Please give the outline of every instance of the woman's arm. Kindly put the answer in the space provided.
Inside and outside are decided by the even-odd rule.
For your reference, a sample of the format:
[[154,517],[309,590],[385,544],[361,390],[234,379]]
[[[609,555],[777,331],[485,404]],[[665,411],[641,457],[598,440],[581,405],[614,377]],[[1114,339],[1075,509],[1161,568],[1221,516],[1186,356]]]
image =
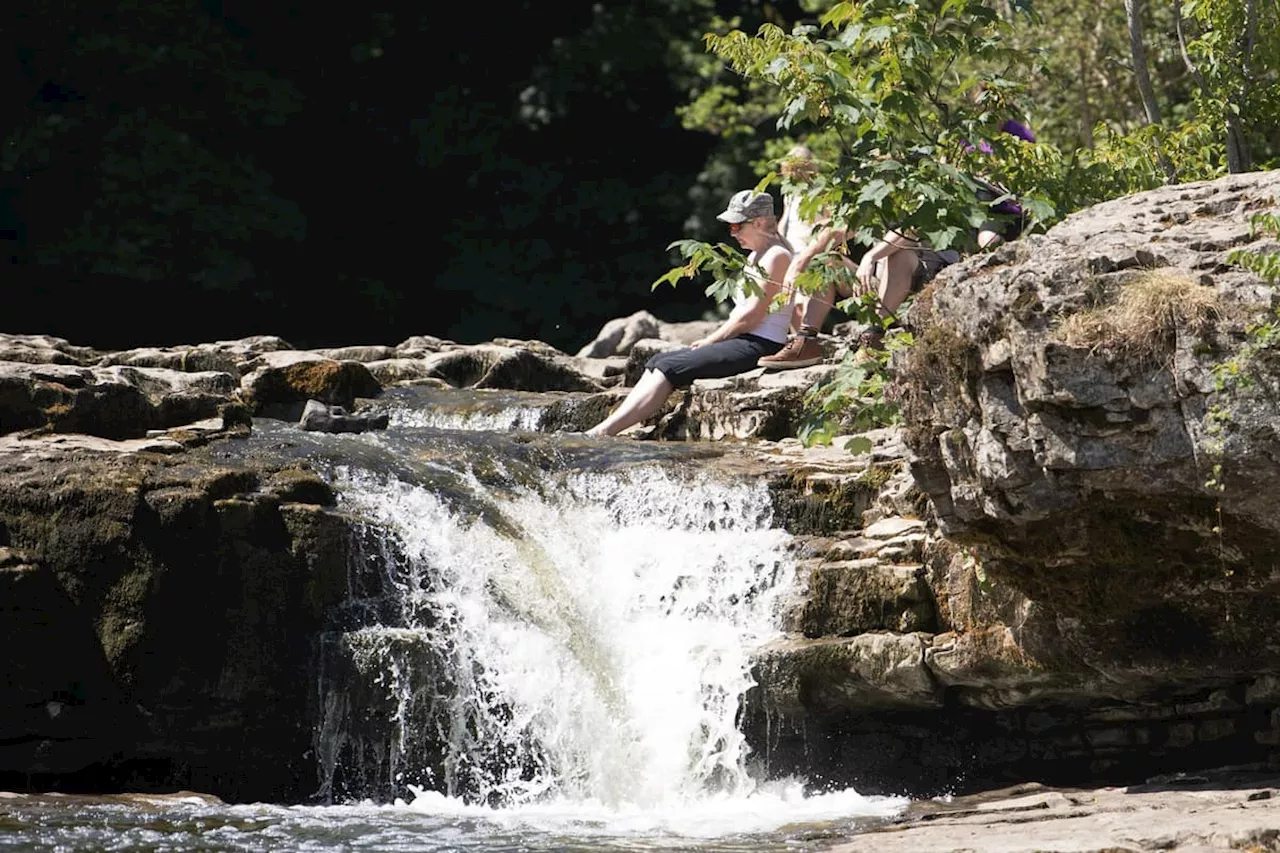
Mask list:
[[796,278],[808,268],[814,258],[826,251],[833,245],[839,245],[846,237],[846,230],[831,227],[825,227],[816,235],[808,246],[792,258],[786,271],[783,281],[784,288],[793,289]]
[[755,329],[769,312],[773,300],[780,290],[791,260],[791,253],[781,246],[772,246],[758,262],[767,277],[761,284],[762,294],[751,295],[737,305],[716,331],[690,345],[694,348],[707,344],[730,339],[750,332]]
[[[919,243],[913,238],[895,230],[890,230],[886,235],[864,254],[858,266],[857,277],[864,288],[871,288],[873,284],[873,277],[876,264],[903,248],[915,248]],[[865,292],[874,292],[874,290],[869,290]]]

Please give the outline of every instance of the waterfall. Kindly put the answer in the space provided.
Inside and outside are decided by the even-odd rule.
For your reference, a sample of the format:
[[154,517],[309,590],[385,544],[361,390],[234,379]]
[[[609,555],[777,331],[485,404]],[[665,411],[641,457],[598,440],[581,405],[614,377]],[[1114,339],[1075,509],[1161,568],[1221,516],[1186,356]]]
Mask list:
[[683,468],[642,465],[611,470],[550,473],[540,485],[497,488],[460,475],[473,495],[464,505],[418,485],[352,468],[335,472],[346,512],[367,521],[359,566],[353,567],[350,601],[325,639],[320,696],[325,721],[316,743],[330,796],[442,795],[463,803],[504,808],[547,802],[593,802],[608,808],[669,808],[712,797],[749,795],[758,784],[737,719],[743,695],[752,684],[749,654],[778,633],[777,610],[794,577],[785,532],[771,528],[770,495],[760,482],[726,482]]

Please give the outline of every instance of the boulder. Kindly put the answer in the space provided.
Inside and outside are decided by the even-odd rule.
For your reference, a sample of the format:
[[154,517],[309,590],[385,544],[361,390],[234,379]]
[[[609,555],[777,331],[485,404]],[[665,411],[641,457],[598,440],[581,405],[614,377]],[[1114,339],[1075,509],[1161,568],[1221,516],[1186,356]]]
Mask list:
[[40,365],[0,361],[0,433],[37,428],[60,432],[75,432],[115,439],[144,437],[149,430],[162,429],[214,417],[238,390],[236,380],[226,373],[212,372],[188,373],[156,368],[104,367],[91,368],[49,364]]
[[395,346],[397,357],[414,358],[456,346],[454,342],[432,336],[421,335],[411,337]]
[[372,398],[381,393],[381,386],[364,365],[353,361],[339,361],[314,353],[302,351],[279,351],[259,355],[246,364],[240,384],[242,396],[258,415],[276,417],[287,420],[298,420],[308,400],[314,399],[326,404],[351,408],[357,398]]
[[602,386],[576,368],[571,358],[547,346],[513,346],[494,343],[445,350],[425,357],[427,376],[442,379],[455,387],[522,390],[527,391],[601,391]]
[[242,364],[264,353],[293,349],[284,339],[273,336],[254,336],[249,338],[188,346],[149,347],[105,354],[96,362],[102,366],[119,365],[138,367],[154,367],[186,372],[218,371],[240,376]]
[[601,329],[594,340],[580,349],[577,355],[583,358],[602,358],[628,355],[637,341],[660,337],[660,321],[647,311],[639,311],[631,315],[608,321]]
[[372,362],[398,357],[398,350],[394,347],[374,345],[360,345],[312,350],[318,355],[340,361],[354,361],[367,364]]
[[389,418],[386,413],[370,414],[350,414],[342,406],[328,405],[317,400],[308,400],[299,421],[300,428],[304,430],[337,433],[363,432],[369,430],[387,429]]
[[625,378],[627,360],[623,357],[612,357],[592,358],[574,357],[571,361],[578,370],[604,387],[614,387],[622,384]]
[[[971,550],[975,567],[1008,601],[986,628],[1017,618],[1015,641],[1029,671],[1047,668],[1066,673],[1106,669],[1112,694],[1136,695],[1162,684],[1210,686],[1214,679],[1241,679],[1280,665],[1280,642],[1262,627],[1280,602],[1273,556],[1280,548],[1280,493],[1270,486],[1280,475],[1280,405],[1272,391],[1280,386],[1280,365],[1264,356],[1249,360],[1250,382],[1218,389],[1213,367],[1241,351],[1249,319],[1269,304],[1271,291],[1259,278],[1229,261],[1230,250],[1275,251],[1275,244],[1250,230],[1250,215],[1277,207],[1280,171],[1165,188],[1106,203],[1073,215],[1042,236],[1029,237],[945,269],[925,294],[916,347],[897,362],[906,399],[913,474],[930,499],[942,531]],[[1165,300],[1136,311],[1128,301],[1140,297]]]
[[695,341],[705,337],[715,331],[722,323],[718,320],[695,320],[697,321],[674,322],[659,322],[659,336],[661,340],[681,346],[687,346]]
[[100,355],[93,348],[71,345],[64,339],[46,335],[21,335],[0,333],[0,361],[9,361],[36,364],[63,364],[86,365],[94,363]]
[[662,341],[675,346],[687,346],[715,331],[722,323],[717,320],[706,320],[679,322],[665,322],[642,310],[626,317],[616,318],[607,322],[601,329],[595,339],[580,349],[577,354],[581,358],[592,358],[625,357],[630,355],[639,342]]
[[394,357],[381,360],[366,362],[365,366],[377,381],[385,387],[398,384],[425,385],[440,388],[452,387],[444,379],[431,375],[429,362],[422,358]]

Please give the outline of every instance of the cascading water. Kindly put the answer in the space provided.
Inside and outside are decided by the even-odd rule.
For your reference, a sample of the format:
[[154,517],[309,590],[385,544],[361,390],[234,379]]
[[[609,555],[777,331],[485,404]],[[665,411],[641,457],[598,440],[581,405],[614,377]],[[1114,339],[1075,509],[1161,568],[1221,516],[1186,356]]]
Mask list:
[[705,834],[719,815],[725,832],[802,820],[894,811],[898,804],[861,798],[853,792],[805,799],[799,780],[767,781],[737,725],[742,699],[752,684],[750,654],[779,633],[779,605],[794,592],[787,533],[773,528],[770,496],[762,481],[729,481],[683,466],[647,464],[540,474],[541,482],[512,486],[521,476],[479,479],[458,472],[448,493],[353,467],[335,472],[345,510],[369,522],[345,625],[330,635],[320,690],[326,721],[317,742],[329,794],[336,800],[394,796],[420,812],[506,816],[570,812],[574,821],[669,824],[682,814]]
[[[748,652],[774,635],[776,603],[791,573],[782,532],[769,528],[769,498],[763,487],[688,480],[650,466],[618,474],[574,473],[545,489],[491,498],[490,522],[464,517],[427,489],[359,473],[347,473],[343,491],[351,509],[392,533],[398,555],[370,554],[385,565],[398,607],[391,624],[365,626],[343,637],[354,654],[382,660],[380,676],[394,699],[395,733],[385,765],[406,780],[466,800],[505,807],[554,798],[647,807],[683,802],[713,793],[744,795],[753,789],[745,743],[735,724],[740,700],[750,683]],[[402,753],[415,724],[435,727],[430,740],[443,751],[439,759]],[[434,671],[414,671],[413,660]]]
[[[787,533],[773,529],[767,488],[716,461],[725,451],[695,444],[607,441],[504,430],[465,430],[407,422],[381,433],[322,435],[270,421],[255,422],[252,439],[223,447],[223,455],[288,454],[327,472],[354,524],[346,604],[330,613],[317,652],[315,755],[323,783],[313,806],[229,805],[199,797],[70,800],[62,796],[1,799],[0,849],[64,851],[290,853],[389,849],[406,853],[636,853],[811,853],[905,807],[903,799],[863,797],[852,790],[807,795],[803,780],[767,779],[762,756],[752,753],[736,725],[755,648],[777,635],[777,607],[794,591]],[[445,398],[453,412],[560,406],[561,400],[454,393]],[[425,407],[406,391],[406,413]]]

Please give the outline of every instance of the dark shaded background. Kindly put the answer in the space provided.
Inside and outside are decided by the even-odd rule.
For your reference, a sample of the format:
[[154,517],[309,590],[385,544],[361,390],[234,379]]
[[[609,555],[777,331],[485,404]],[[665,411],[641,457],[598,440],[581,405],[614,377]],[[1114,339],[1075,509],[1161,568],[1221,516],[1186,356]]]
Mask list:
[[674,111],[699,83],[689,65],[712,14],[742,15],[744,29],[797,12],[762,3],[706,0],[625,0],[599,4],[545,0],[463,6],[389,0],[370,8],[270,0],[135,0],[130,2],[22,0],[6,5],[1,40],[5,127],[0,163],[0,255],[6,262],[2,332],[53,334],[99,348],[188,343],[274,333],[301,347],[355,343],[395,343],[416,333],[472,342],[500,336],[541,339],[571,351],[591,339],[604,321],[645,307],[670,320],[697,316],[711,305],[697,285],[652,293],[649,284],[673,263],[664,246],[681,236],[720,236],[711,217],[729,191],[755,182],[746,162],[710,167],[720,140],[681,128]]

